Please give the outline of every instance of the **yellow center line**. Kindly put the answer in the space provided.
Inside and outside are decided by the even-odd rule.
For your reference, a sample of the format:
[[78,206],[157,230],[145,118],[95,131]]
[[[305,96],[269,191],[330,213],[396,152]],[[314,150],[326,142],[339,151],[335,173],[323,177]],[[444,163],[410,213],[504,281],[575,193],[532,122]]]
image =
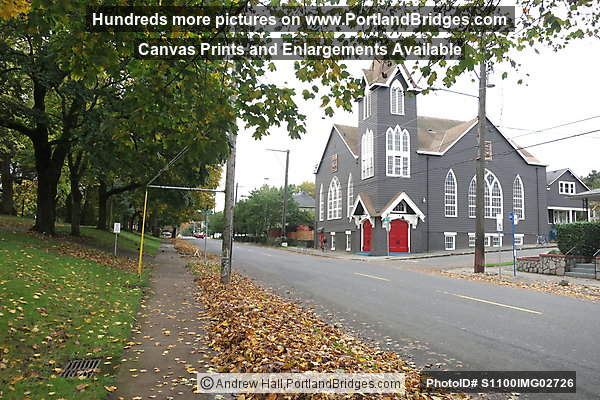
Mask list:
[[526,312],[540,315],[544,313],[537,311],[528,309],[509,305],[504,304],[490,301],[472,297],[458,294],[451,293],[443,291],[438,291],[438,292],[457,297],[471,300],[484,303],[498,306],[525,312]]
[[358,272],[354,272],[354,275],[358,275],[374,279],[386,281],[391,281],[388,279],[379,277],[371,275],[359,273]]

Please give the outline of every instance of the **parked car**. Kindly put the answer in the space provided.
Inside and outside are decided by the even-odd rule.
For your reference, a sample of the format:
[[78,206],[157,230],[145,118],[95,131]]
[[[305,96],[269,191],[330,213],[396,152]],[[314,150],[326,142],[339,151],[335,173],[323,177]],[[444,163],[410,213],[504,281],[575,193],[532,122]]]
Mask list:
[[196,238],[201,239],[203,239],[205,237],[204,233],[200,232],[195,232],[193,236]]
[[168,231],[163,231],[162,234],[163,238],[167,238],[168,239],[172,237],[172,233]]

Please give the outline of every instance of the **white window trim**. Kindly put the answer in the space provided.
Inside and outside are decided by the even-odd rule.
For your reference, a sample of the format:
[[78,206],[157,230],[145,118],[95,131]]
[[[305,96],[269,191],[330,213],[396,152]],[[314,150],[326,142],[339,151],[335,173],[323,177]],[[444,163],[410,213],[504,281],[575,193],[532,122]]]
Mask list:
[[[516,175],[515,179],[513,182],[513,212],[520,210],[519,222],[520,221],[525,219],[525,196],[524,185],[520,175]],[[517,181],[520,186],[521,196],[521,207],[515,207],[515,199],[516,201],[515,193],[515,185]]]
[[[445,217],[457,217],[458,211],[457,213],[458,207],[458,188],[456,176],[451,168],[447,174],[444,181],[444,209]],[[454,197],[454,201],[453,208],[454,212],[450,214],[447,212],[449,204],[448,202],[447,181],[449,176],[452,176],[453,180]]]
[[347,217],[351,219],[351,213],[354,202],[354,188],[352,178],[352,173],[349,173],[347,192]]
[[345,231],[346,237],[346,251],[351,251],[351,231]]
[[319,203],[319,219],[320,221],[324,221],[325,211],[325,203],[323,193],[323,184],[320,185],[319,198],[320,198]]
[[335,249],[335,234],[336,234],[335,232],[331,232],[330,234],[331,238],[331,248],[329,248],[333,251],[335,251],[336,247]]
[[[455,250],[456,248],[456,239],[457,233],[455,232],[444,232],[444,244],[445,250]],[[449,238],[452,238],[452,246],[450,247],[447,246],[447,242],[445,241]]]
[[[399,80],[395,80],[392,84],[390,88],[390,113],[393,115],[405,115],[404,89],[402,85]],[[396,97],[396,110],[393,106],[394,102],[394,97]],[[399,92],[400,96],[394,96]]]
[[[388,128],[386,132],[386,176],[410,178],[411,169],[410,166],[410,156],[411,140],[409,132],[405,129],[401,129],[397,124],[394,129]],[[388,161],[389,157],[393,157],[392,168],[392,173],[388,169]],[[395,172],[397,167],[397,157],[400,157],[400,172],[399,174]],[[395,138],[399,134],[400,149],[396,149],[396,142]],[[391,136],[392,149],[390,151],[388,144]],[[407,149],[404,149],[404,140],[406,137]],[[403,166],[405,162],[407,166],[405,173]]]
[[341,185],[337,176],[334,176],[331,181],[328,189],[327,200],[327,220],[334,220],[342,218],[342,194]]
[[374,135],[372,130],[367,129],[365,133],[361,136],[361,179],[366,179],[374,176]]
[[[484,178],[485,185],[484,192],[484,218],[489,219],[496,219],[496,214],[503,214],[504,206],[504,198],[502,185],[500,181],[494,173],[487,169],[486,168]],[[492,215],[488,216],[485,216],[485,191],[487,190],[489,194],[490,199],[490,210],[492,207],[492,185],[489,185],[486,179],[488,175],[492,175],[498,182],[498,184],[500,191],[500,213],[495,213],[491,212]],[[470,209],[474,207],[470,207],[470,199],[471,197],[468,190],[467,196],[468,194],[468,218],[476,218],[476,215],[471,215]],[[474,176],[471,181],[469,185],[469,190],[470,188],[474,181],[476,186],[476,176]],[[475,205],[475,211],[476,209],[476,203]]]
[[[492,242],[492,237],[498,237],[499,234],[500,236],[500,247],[502,247],[503,243],[503,236],[505,236],[501,233],[485,233],[484,236],[484,247],[492,247],[493,241]],[[469,242],[469,247],[475,247],[475,240],[476,234],[472,232],[468,232]],[[471,238],[472,240],[473,245],[471,245]]]
[[[575,182],[569,181],[559,181],[558,186],[559,184],[559,194],[567,195],[576,194],[576,186]],[[568,188],[570,188],[570,190],[566,190]],[[560,190],[564,188],[565,190],[564,190]]]
[[372,94],[368,84],[365,87],[364,95],[363,100],[363,119],[367,119],[371,116],[372,112]]

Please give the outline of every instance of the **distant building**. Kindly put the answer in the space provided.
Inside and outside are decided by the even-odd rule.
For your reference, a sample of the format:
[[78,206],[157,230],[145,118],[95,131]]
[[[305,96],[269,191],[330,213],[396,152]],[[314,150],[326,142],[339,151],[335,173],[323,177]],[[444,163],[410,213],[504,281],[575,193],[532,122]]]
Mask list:
[[292,194],[292,199],[297,203],[300,210],[307,211],[314,213],[315,207],[315,200],[312,196],[302,191],[297,193]]
[[568,168],[547,172],[547,193],[546,193],[548,213],[548,223],[553,224],[568,223],[580,221],[587,221],[592,217],[591,212],[587,204],[585,199],[580,199],[569,197],[569,196],[590,190],[580,178]]

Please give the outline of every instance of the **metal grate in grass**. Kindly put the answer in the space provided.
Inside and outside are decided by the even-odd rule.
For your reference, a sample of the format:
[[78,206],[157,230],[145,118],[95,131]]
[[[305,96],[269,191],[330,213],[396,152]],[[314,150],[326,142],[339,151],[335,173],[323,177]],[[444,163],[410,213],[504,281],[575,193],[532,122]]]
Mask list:
[[72,360],[68,361],[66,365],[62,371],[59,375],[63,377],[83,377],[88,378],[92,376],[96,373],[102,359],[81,359],[79,360]]

